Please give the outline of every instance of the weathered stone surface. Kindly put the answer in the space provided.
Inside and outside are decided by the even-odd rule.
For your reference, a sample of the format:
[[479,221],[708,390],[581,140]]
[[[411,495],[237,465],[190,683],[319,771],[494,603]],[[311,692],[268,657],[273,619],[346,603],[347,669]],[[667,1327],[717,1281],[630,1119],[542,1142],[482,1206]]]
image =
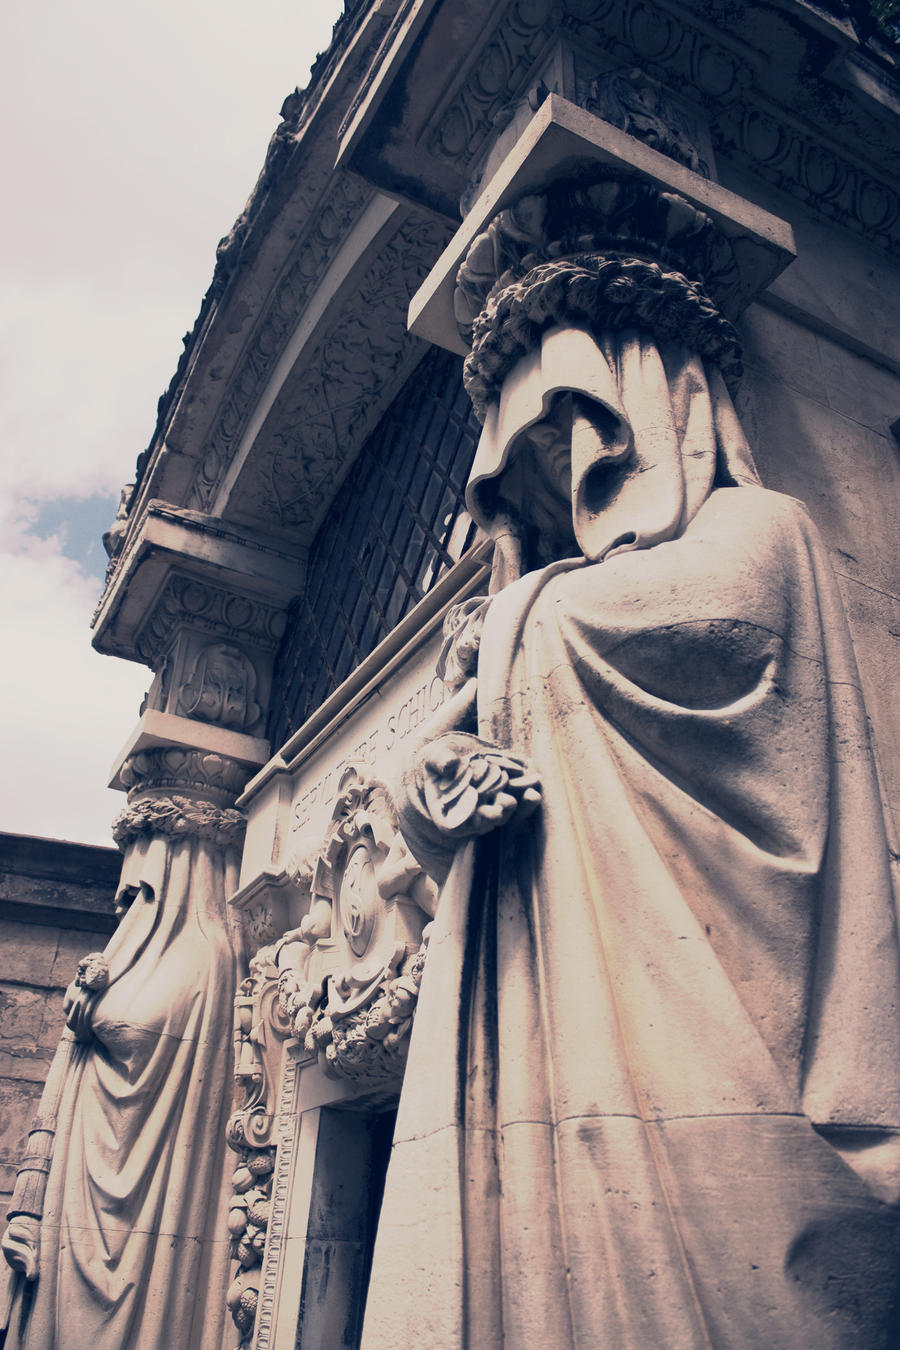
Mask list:
[[[897,951],[860,685],[878,744],[885,798],[900,803],[895,540],[900,280],[888,252],[900,228],[894,59],[860,37],[842,6],[546,0],[353,4],[312,89],[290,101],[249,212],[223,247],[218,277],[115,532],[114,567],[98,625],[98,644],[154,667],[148,710],[122,758],[120,784],[176,796],[173,780],[210,794],[195,819],[223,845],[211,816],[266,755],[262,727],[287,602],[303,587],[304,552],[360,445],[420,354],[402,322],[408,292],[437,257],[462,193],[474,237],[526,190],[512,275],[469,288],[486,430],[469,501],[496,546],[492,600],[480,604],[461,582],[438,677],[415,669],[422,647],[409,629],[385,642],[269,764],[241,803],[251,816],[237,905],[256,956],[235,1008],[241,1101],[228,1129],[238,1167],[216,1156],[223,1097],[174,1147],[149,1112],[113,1111],[114,1175],[158,1142],[182,1191],[222,1183],[227,1209],[175,1237],[126,1213],[148,1303],[134,1344],[160,1344],[163,1306],[194,1350],[214,1336],[227,1304],[244,1345],[355,1345],[379,1187],[366,1130],[396,1094],[412,1026],[413,1047],[373,1271],[365,1348],[594,1344],[600,1327],[611,1348],[778,1345],[843,1350],[886,1345],[895,1180]],[[475,203],[551,91],[625,130],[599,147],[659,186],[635,212],[594,179],[591,230],[569,217],[555,234],[529,228],[548,161]],[[417,884],[388,809],[389,831],[349,769],[394,779],[390,754],[413,748],[406,832],[445,889],[425,950],[422,912],[395,902]],[[0,1072],[18,1062],[26,1085],[45,1063],[58,1014],[20,961],[1,992],[17,1045],[0,1038]],[[737,377],[736,343],[700,343],[783,262],[792,229],[801,256],[740,319],[746,372],[737,402],[765,486],[761,488],[714,365]],[[66,938],[32,948],[41,979],[57,987],[89,947]],[[156,803],[121,827],[130,843],[157,826],[173,849],[179,808]],[[231,1018],[216,1002],[208,1039],[217,1091],[231,1042]],[[806,502],[838,575],[854,644],[848,648],[828,562],[799,505]],[[179,1016],[189,982],[166,975],[158,1020]],[[42,923],[60,908],[36,885],[31,920]],[[209,1257],[197,1290],[189,1253],[198,1233]],[[692,246],[721,229],[732,255]],[[416,754],[426,710],[444,721]],[[450,306],[435,329],[463,345]],[[457,257],[440,269],[443,299],[457,280]]]
[[[377,1350],[420,1334],[424,1306],[430,1344],[539,1347],[550,1324],[559,1347],[587,1343],[600,1327],[609,1346],[886,1346],[892,1336],[897,1287],[900,953],[882,804],[854,656],[828,555],[800,502],[762,488],[722,379],[688,324],[681,342],[631,293],[654,280],[636,265],[622,325],[583,302],[590,248],[604,267],[603,245],[565,224],[569,195],[559,192],[553,279],[539,248],[512,263],[502,241],[512,207],[475,241],[458,276],[457,315],[470,304],[468,273],[477,268],[484,309],[473,325],[467,376],[485,418],[466,497],[473,517],[495,540],[491,598],[449,616],[441,668],[458,688],[448,730],[418,749],[404,783],[400,827],[419,860],[443,883],[424,972],[376,1244],[362,1347]],[[886,441],[843,413],[850,390],[830,384],[813,338],[792,388],[777,378],[777,351],[760,360],[746,400],[776,481],[807,473],[831,549],[871,577],[886,575],[871,543],[890,531],[873,496]],[[553,188],[516,222],[524,253],[554,201]],[[426,1217],[412,1198],[423,1172],[446,1200]],[[547,284],[550,299],[524,312],[516,297]],[[627,275],[620,238],[609,251]]]
[[[196,798],[189,782],[170,798],[151,777],[157,758],[136,756],[131,800],[113,829],[126,855],[117,894],[126,912],[103,952],[82,953],[65,994],[66,1028],[57,1046],[15,1182],[2,1249],[17,1278],[9,1344],[38,1350],[70,1344],[73,1325],[81,1342],[101,1347],[169,1345],[176,1325],[193,1346],[219,1350],[225,1291],[223,1137],[208,1124],[224,1119],[230,1073],[227,1046],[239,941],[225,909],[226,895],[236,886],[241,813]],[[25,989],[9,1000],[10,1032],[41,1047],[54,1035],[41,994]]]

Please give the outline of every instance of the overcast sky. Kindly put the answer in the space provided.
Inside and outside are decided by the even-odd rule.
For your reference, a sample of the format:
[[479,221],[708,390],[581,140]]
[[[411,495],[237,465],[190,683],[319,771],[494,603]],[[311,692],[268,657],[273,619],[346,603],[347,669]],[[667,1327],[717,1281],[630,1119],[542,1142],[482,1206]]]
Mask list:
[[0,566],[4,580],[1,830],[94,843],[111,843],[110,824],[125,798],[104,788],[111,763],[132,729],[150,676],[145,668],[92,652],[89,623],[100,593],[106,560],[98,537],[114,517],[120,489],[154,430],[157,398],[167,386],[212,274],[217,240],[231,228],[254,184],[286,94],[306,82],[314,56],[327,46],[342,0],[20,0],[5,0],[0,21],[3,212],[0,216]]

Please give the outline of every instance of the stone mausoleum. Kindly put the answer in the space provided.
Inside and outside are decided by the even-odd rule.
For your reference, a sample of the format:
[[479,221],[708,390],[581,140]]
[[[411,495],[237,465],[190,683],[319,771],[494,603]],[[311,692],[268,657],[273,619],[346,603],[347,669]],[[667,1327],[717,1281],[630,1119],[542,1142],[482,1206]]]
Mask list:
[[544,1350],[887,1350],[900,1344],[900,972],[890,810],[900,801],[896,683],[900,172],[898,54],[887,12],[834,0],[350,0],[305,90],[290,95],[247,209],[219,247],[215,275],[108,539],[110,570],[93,629],[98,650],[149,667],[153,683],[113,774],[127,801],[113,831],[123,855],[115,932],[71,968],[60,1040],[19,1170],[3,1245],[11,1273],[6,1350]]

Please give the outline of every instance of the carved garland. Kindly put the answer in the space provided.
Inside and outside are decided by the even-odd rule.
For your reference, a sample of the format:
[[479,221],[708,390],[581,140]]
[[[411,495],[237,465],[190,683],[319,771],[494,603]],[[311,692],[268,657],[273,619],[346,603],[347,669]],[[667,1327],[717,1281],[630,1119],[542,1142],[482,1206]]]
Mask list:
[[326,990],[320,987],[312,992],[297,980],[293,971],[283,971],[279,983],[279,1000],[283,1013],[290,1018],[294,1035],[303,1040],[307,1053],[320,1056],[326,1072],[333,1076],[365,1081],[369,1085],[397,1082],[402,1076],[409,1048],[409,1038],[424,969],[427,946],[427,933],[419,950],[405,965],[403,974],[393,977],[387,969],[363,1009],[342,1018],[334,1018],[329,1011]]
[[273,1171],[275,1161],[273,1100],[283,1040],[290,1033],[290,1024],[280,1014],[277,994],[278,957],[283,941],[260,950],[250,961],[250,973],[241,985],[235,999],[235,1082],[246,1098],[229,1119],[225,1139],[240,1156],[232,1177],[233,1190],[228,1217],[232,1259],[236,1264],[225,1301],[245,1346],[252,1332],[258,1304],[262,1261],[269,1224]]
[[159,834],[177,837],[192,837],[211,842],[222,848],[239,845],[246,823],[243,813],[234,809],[222,809],[210,803],[177,796],[143,799],[125,808],[115,819],[112,828],[113,837],[118,846],[123,849],[136,838],[143,834]]

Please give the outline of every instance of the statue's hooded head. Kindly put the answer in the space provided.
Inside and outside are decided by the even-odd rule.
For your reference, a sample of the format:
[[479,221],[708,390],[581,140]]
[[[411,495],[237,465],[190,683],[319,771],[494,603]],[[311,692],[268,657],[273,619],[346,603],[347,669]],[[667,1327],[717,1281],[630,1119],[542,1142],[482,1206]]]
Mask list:
[[[725,382],[739,373],[737,338],[700,283],[674,268],[701,258],[727,272],[713,224],[689,205],[644,183],[581,185],[528,200],[502,215],[473,244],[458,277],[456,316],[473,349],[466,363],[467,386],[484,425],[468,486],[467,501],[474,519],[498,541],[494,588],[535,566],[578,553],[592,561],[678,537],[715,485],[758,481]],[[597,227],[598,211],[608,217],[615,206],[617,226],[640,219],[642,238],[611,238]],[[565,236],[559,210],[568,203],[572,218],[584,226],[585,201],[593,212],[593,233]],[[656,259],[646,236],[655,232]]]

